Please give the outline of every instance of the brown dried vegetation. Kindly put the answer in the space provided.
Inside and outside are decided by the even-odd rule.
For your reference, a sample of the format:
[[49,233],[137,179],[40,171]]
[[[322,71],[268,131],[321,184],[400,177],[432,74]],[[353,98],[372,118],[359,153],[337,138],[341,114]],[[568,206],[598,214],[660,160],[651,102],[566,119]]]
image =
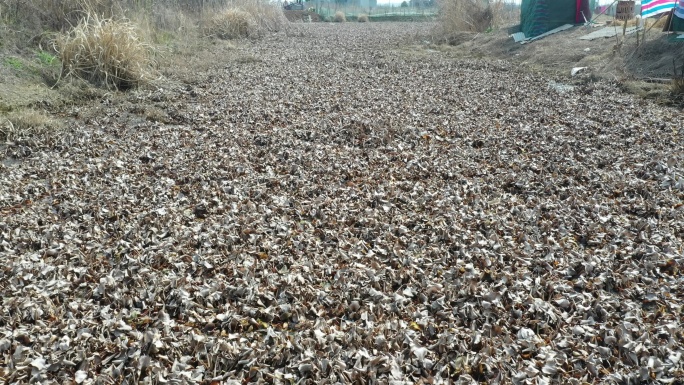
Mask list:
[[505,5],[504,1],[498,0],[493,1],[471,0],[439,0],[440,12],[439,27],[443,34],[447,34],[461,32],[484,32],[496,26],[503,15],[503,10]]
[[[302,24],[298,39],[278,33],[248,44],[249,54],[260,60],[241,64],[227,61],[219,70],[196,74],[202,81],[136,94],[135,102],[163,109],[170,121],[162,123],[136,119],[105,97],[90,118],[73,120],[74,131],[25,159],[0,162],[0,378],[9,383],[349,383],[559,384],[673,382],[683,374],[682,345],[684,201],[684,162],[681,111],[634,98],[606,82],[566,88],[504,62],[455,59],[442,52],[396,50],[397,44],[428,33],[430,25],[401,23]],[[87,115],[81,106],[64,112],[77,117]],[[4,149],[11,154],[21,150],[17,144]],[[296,73],[282,74],[296,62]]]
[[250,13],[239,9],[227,9],[219,13],[210,17],[203,26],[203,34],[218,37],[222,39],[231,39],[242,38],[256,35],[258,28],[256,22]]
[[7,143],[14,143],[22,142],[28,144],[33,144],[36,142],[42,142],[45,138],[56,134],[59,130],[61,124],[44,113],[33,109],[26,109],[21,111],[15,111],[11,112],[6,116],[0,118],[0,142]]
[[64,76],[76,76],[97,84],[101,84],[109,88],[123,90],[134,88],[143,83],[150,80],[151,76],[152,61],[151,46],[142,41],[140,31],[136,25],[126,20],[102,19],[96,15],[92,14],[83,19],[66,33],[59,35],[55,43],[55,48],[59,55],[62,65],[62,72]]
[[333,21],[339,23],[346,22],[346,17],[343,11],[338,11],[334,14]]
[[675,74],[674,74],[671,86],[671,96],[677,104],[678,103],[684,105],[684,64],[682,64],[680,73],[678,73],[676,64],[674,70]]

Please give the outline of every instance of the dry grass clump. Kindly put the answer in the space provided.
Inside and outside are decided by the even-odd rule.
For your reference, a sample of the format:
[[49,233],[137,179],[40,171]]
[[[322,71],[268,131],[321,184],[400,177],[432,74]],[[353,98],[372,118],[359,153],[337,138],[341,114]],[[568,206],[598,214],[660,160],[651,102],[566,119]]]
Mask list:
[[675,77],[672,82],[671,88],[671,92],[673,96],[677,97],[682,100],[684,100],[684,76],[678,76],[680,77]]
[[241,9],[251,14],[256,23],[259,27],[261,32],[266,31],[273,32],[277,32],[285,29],[289,23],[283,12],[283,8],[276,4],[265,0],[237,0],[232,3]]
[[207,20],[203,26],[203,31],[205,35],[215,36],[222,39],[234,39],[252,36],[258,33],[258,26],[251,14],[240,9],[230,8],[216,14]]
[[205,35],[212,36],[216,36],[223,39],[231,39],[247,37],[254,37],[260,35],[265,32],[276,32],[285,29],[289,22],[283,13],[282,8],[263,0],[236,0],[231,4],[230,8],[216,9],[213,13],[213,15],[203,22],[202,31]]
[[334,15],[333,20],[335,22],[341,23],[342,22],[346,22],[346,18],[345,14],[341,11],[337,11]]
[[659,17],[659,18],[655,19],[651,18],[646,19],[647,27],[657,30],[661,30],[665,29],[668,25],[669,18],[664,14]]
[[682,65],[681,71],[678,75],[675,67],[675,74],[670,87],[670,93],[675,103],[684,105],[684,65]]
[[61,59],[63,76],[75,76],[112,89],[124,90],[137,87],[149,79],[152,62],[150,46],[142,41],[138,28],[132,23],[126,20],[101,19],[91,15],[81,20],[78,25],[66,33],[58,36],[55,43],[55,48]]
[[12,142],[22,140],[36,140],[53,133],[61,128],[61,124],[39,111],[31,109],[25,110],[10,112],[6,117],[0,117],[0,140],[4,142]]
[[484,32],[493,28],[503,19],[505,4],[503,0],[494,0],[486,2],[479,0],[444,0],[440,2],[440,18],[439,28],[442,34],[448,35],[458,32]]
[[368,15],[364,14],[360,14],[359,16],[358,14],[357,21],[360,22],[369,22],[369,18]]

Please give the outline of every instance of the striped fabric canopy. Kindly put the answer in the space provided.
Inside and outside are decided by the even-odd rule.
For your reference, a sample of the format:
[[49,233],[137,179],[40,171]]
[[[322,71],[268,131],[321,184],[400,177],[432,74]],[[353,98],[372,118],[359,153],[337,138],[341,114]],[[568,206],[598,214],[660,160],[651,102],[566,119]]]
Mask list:
[[642,0],[642,17],[645,18],[655,16],[663,13],[668,12],[673,9],[680,0]]
[[674,12],[676,16],[682,19],[684,19],[684,0],[679,0],[676,7]]

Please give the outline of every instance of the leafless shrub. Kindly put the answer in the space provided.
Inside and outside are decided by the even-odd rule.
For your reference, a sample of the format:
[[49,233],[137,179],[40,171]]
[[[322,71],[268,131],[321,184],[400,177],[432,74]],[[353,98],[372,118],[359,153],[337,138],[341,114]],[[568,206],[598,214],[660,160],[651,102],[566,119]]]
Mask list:
[[358,14],[357,21],[359,22],[366,23],[364,22],[369,22],[369,18],[368,15],[364,14],[360,14],[359,16]]

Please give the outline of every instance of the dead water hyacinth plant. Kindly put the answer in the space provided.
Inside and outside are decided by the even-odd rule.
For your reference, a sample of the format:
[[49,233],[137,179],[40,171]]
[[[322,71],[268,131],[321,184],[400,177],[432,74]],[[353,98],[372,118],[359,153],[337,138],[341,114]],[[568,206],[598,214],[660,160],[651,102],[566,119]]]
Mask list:
[[[198,66],[194,83],[131,95],[137,106],[164,108],[169,123],[122,114],[128,103],[97,103],[71,121],[73,136],[16,164],[0,161],[0,382],[10,384],[388,384],[678,384],[684,369],[684,275],[684,155],[679,144],[684,140],[680,111],[622,93],[617,84],[601,82],[567,92],[548,87],[548,78],[519,69],[512,61],[468,60],[433,54],[413,57],[396,48],[429,33],[430,23],[370,23],[363,26],[306,24],[307,38],[269,38],[249,43],[249,53],[265,65],[233,65],[226,70]],[[283,75],[296,58],[296,75]]]
[[149,80],[151,76],[151,70],[153,62],[151,54],[152,47],[142,41],[140,32],[136,25],[127,20],[102,19],[95,15],[88,15],[68,32],[59,36],[55,42],[55,48],[59,55],[63,66],[62,71],[62,76],[75,76],[106,87],[111,89],[124,90],[134,88]]

